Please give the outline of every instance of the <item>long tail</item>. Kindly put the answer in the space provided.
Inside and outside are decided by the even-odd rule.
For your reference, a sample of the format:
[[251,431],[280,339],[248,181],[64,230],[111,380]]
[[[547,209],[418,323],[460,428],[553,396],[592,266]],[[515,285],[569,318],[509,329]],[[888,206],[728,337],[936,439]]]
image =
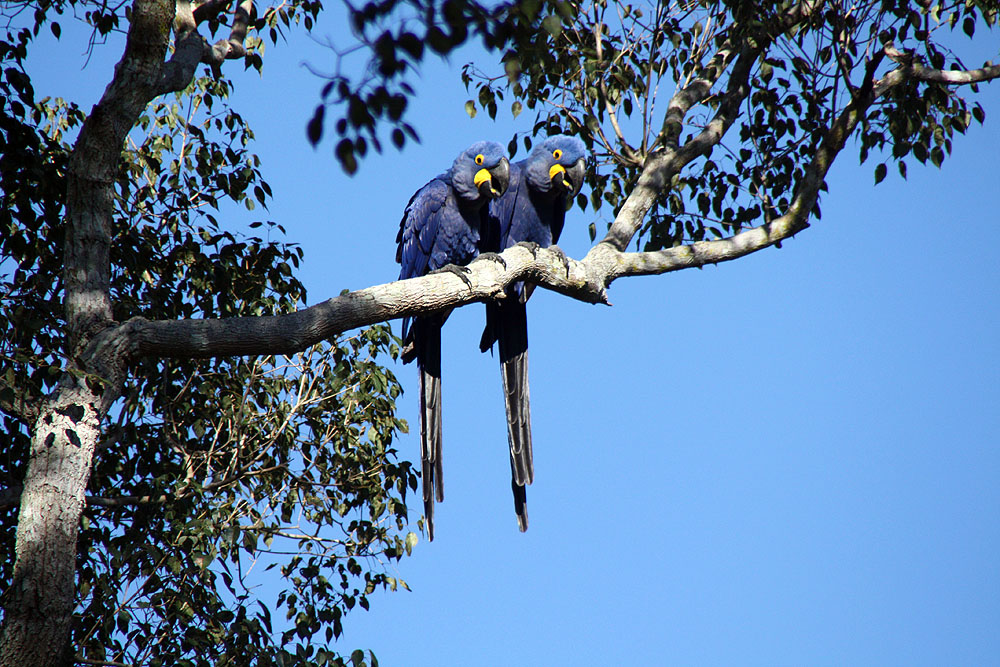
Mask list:
[[528,370],[528,348],[526,304],[513,295],[497,306],[496,323],[507,420],[514,503],[520,530],[525,531],[528,526],[525,486],[533,482],[533,463]]
[[418,360],[420,387],[420,399],[422,482],[424,508],[429,540],[434,539],[434,525],[433,521],[435,497],[439,503],[444,500],[442,465],[442,442],[443,438],[441,400],[441,323],[424,321],[420,328],[418,339]]

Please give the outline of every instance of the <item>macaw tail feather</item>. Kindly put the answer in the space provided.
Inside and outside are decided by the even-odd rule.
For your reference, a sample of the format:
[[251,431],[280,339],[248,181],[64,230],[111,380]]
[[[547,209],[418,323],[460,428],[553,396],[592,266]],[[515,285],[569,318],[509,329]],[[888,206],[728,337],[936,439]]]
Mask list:
[[512,478],[511,486],[514,500],[514,505],[520,532],[525,532],[528,528],[528,516],[526,502],[526,490],[525,486],[518,485]]
[[443,438],[441,402],[441,330],[439,324],[430,322],[422,323],[419,339],[420,419],[421,441],[422,482],[425,516],[427,520],[429,540],[433,540],[433,513],[435,498],[439,502],[443,501],[442,443]]
[[498,331],[499,351],[508,429],[508,436],[513,478],[519,487],[533,482],[533,463],[528,370],[526,304],[512,297],[499,306]]
[[512,358],[501,363],[501,370],[506,407],[509,446],[514,480],[519,486],[533,483],[533,460],[528,377],[528,359],[526,350]]
[[492,350],[493,343],[497,341],[498,337],[498,324],[500,316],[500,307],[492,302],[486,304],[486,324],[480,340],[480,349],[482,353]]
[[533,463],[528,374],[528,352],[526,304],[514,295],[494,307],[492,324],[498,343],[507,421],[511,471],[511,484],[519,528],[523,532],[527,530],[528,522],[525,487],[533,482]]

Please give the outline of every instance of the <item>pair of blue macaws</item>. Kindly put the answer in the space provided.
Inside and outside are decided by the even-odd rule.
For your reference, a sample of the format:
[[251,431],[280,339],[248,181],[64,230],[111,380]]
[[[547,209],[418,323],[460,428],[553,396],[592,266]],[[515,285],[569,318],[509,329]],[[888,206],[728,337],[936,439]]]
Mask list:
[[[400,226],[396,259],[401,265],[400,279],[422,276],[435,271],[457,269],[483,253],[496,253],[522,242],[547,247],[556,243],[562,230],[567,208],[579,191],[585,174],[586,150],[582,140],[558,134],[537,145],[526,159],[510,165],[499,143],[479,141],[460,154],[448,170],[419,189],[408,202]],[[528,527],[525,486],[533,481],[533,468],[527,364],[527,335],[526,304],[532,286],[518,283],[507,288],[506,298],[486,304],[487,322],[480,344],[483,353],[498,342],[506,409],[514,505],[521,532]],[[417,359],[420,383],[421,451],[424,507],[429,539],[434,540],[433,503],[443,501],[441,390],[441,329],[450,311],[403,320],[404,363]]]

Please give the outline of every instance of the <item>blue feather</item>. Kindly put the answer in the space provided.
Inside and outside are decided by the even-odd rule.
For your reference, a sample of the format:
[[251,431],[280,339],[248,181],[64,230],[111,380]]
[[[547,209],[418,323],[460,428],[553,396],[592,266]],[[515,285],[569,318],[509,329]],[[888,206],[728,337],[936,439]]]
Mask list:
[[[413,195],[404,210],[397,238],[396,260],[401,266],[400,279],[416,278],[451,264],[465,265],[478,255],[484,229],[489,223],[487,202],[504,191],[507,185],[509,166],[502,147],[494,142],[477,142],[461,153],[448,171],[431,180]],[[417,360],[420,385],[421,450],[424,506],[429,538],[433,540],[433,511],[435,498],[444,500],[441,461],[442,434],[441,417],[441,327],[449,314],[445,312],[403,320],[404,361]]]
[[[557,242],[563,227],[566,210],[581,187],[587,154],[584,143],[576,138],[558,135],[549,138],[535,147],[526,159],[511,165],[510,184],[505,194],[490,204],[491,230],[494,235],[484,239],[488,250],[501,251],[521,242],[531,242],[547,248]],[[486,305],[487,323],[480,345],[484,352],[498,342],[507,419],[511,470],[511,486],[520,530],[526,530],[528,523],[525,486],[533,481],[533,462],[527,365],[527,333],[526,302],[530,293],[520,282],[508,287],[506,299]]]

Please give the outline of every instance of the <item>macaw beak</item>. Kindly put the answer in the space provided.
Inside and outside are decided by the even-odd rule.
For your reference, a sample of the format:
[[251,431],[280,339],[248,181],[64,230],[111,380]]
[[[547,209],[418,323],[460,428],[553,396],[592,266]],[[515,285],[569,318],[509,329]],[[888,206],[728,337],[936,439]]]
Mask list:
[[491,199],[500,197],[506,190],[509,184],[509,162],[506,158],[502,158],[498,164],[490,169],[482,168],[474,175],[474,183],[479,191],[480,195]]
[[549,170],[550,178],[553,182],[562,186],[571,193],[571,197],[575,197],[580,190],[582,186],[586,168],[584,159],[580,158],[568,170],[561,165],[557,164],[553,165]]

